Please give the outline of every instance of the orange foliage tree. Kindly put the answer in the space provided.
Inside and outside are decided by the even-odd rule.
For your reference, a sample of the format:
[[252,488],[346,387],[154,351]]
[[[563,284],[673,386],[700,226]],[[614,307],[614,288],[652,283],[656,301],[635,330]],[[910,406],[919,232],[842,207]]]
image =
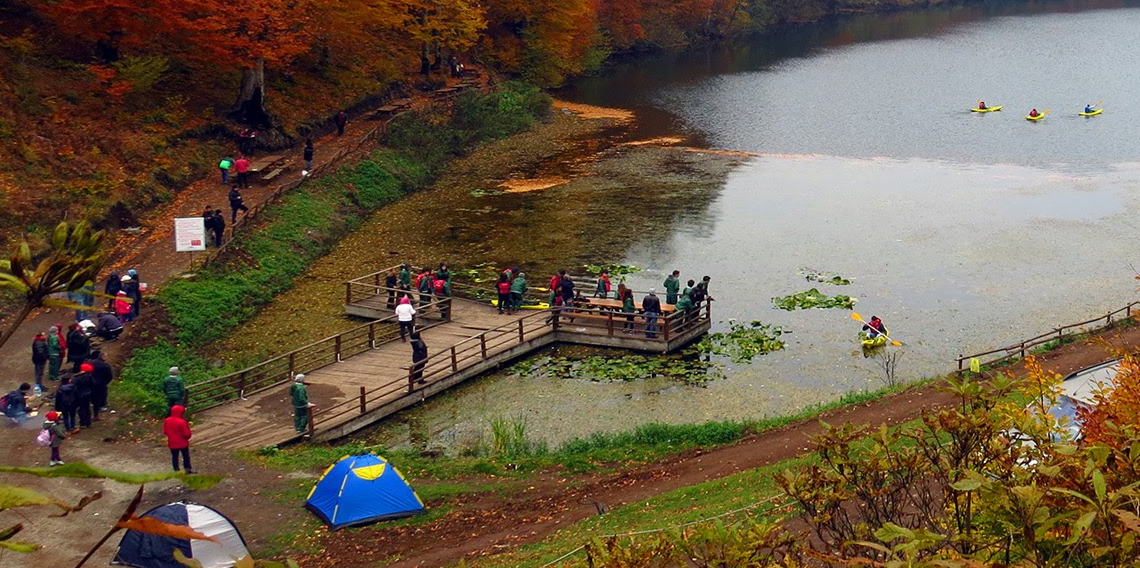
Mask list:
[[1082,425],[1083,437],[1087,443],[1098,443],[1110,446],[1119,446],[1130,440],[1140,436],[1140,359],[1133,353],[1120,348],[1113,351],[1120,359],[1113,386],[1105,386],[1094,391],[1092,406],[1078,408],[1078,418]]

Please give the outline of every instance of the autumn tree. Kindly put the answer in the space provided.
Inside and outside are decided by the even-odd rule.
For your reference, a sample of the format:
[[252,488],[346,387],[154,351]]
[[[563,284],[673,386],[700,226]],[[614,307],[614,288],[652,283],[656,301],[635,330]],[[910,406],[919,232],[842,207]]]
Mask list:
[[1111,352],[1120,359],[1117,365],[1117,371],[1111,385],[1103,385],[1093,391],[1091,406],[1078,406],[1078,421],[1081,425],[1082,435],[1087,443],[1099,443],[1112,446],[1120,446],[1132,438],[1140,437],[1140,359],[1132,352],[1122,349],[1116,349]]

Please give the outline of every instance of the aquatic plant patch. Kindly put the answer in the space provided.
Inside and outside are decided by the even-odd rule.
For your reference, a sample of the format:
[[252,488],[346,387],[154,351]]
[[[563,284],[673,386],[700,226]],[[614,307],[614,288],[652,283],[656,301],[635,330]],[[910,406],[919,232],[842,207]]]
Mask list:
[[776,297],[772,299],[774,307],[790,311],[798,309],[824,309],[829,308],[852,309],[858,299],[845,295],[828,296],[815,288],[811,288],[810,290],[783,297]]
[[620,283],[624,282],[628,275],[640,272],[643,269],[634,265],[612,264],[593,265],[587,264],[584,267],[587,272],[593,275],[599,275],[603,272],[606,272]]
[[650,357],[638,355],[608,356],[593,356],[578,358],[543,356],[524,361],[514,366],[513,370],[523,377],[547,377],[586,380],[598,382],[642,380],[661,377],[692,385],[702,385],[710,381],[723,378],[723,368],[720,364],[695,357],[690,353],[686,356],[658,356]]
[[750,364],[755,357],[783,349],[787,343],[780,339],[783,334],[790,333],[779,326],[766,324],[758,320],[744,323],[732,319],[728,320],[730,332],[718,332],[707,335],[693,348],[697,353],[727,356],[736,364]]
[[812,282],[816,282],[834,285],[851,285],[851,279],[845,278],[838,274],[818,271],[807,268],[802,268],[799,272],[800,275],[804,276],[807,281]]

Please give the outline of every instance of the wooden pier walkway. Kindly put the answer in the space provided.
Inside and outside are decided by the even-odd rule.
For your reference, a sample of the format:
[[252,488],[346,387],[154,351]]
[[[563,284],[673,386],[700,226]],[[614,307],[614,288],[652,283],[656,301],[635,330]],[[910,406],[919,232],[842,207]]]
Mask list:
[[[293,442],[306,437],[319,441],[334,440],[352,433],[453,386],[555,342],[564,342],[663,353],[671,352],[706,334],[710,326],[710,307],[689,314],[673,313],[657,318],[588,307],[564,310],[556,316],[552,310],[524,310],[512,315],[500,314],[489,304],[465,299],[436,297],[417,317],[417,327],[430,352],[420,383],[412,380],[411,347],[400,340],[394,316],[388,316],[301,348],[242,371],[188,386],[197,444],[227,449],[254,449]],[[310,400],[318,406],[312,410],[308,433],[294,431],[289,391],[293,375],[305,372]],[[371,293],[358,296],[357,300],[372,304],[386,301],[387,288],[373,286]]]

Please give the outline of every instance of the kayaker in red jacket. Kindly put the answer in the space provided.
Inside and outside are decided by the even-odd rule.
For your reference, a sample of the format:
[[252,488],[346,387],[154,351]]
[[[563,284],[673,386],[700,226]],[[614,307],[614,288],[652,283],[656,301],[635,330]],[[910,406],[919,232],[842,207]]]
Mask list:
[[987,107],[986,106],[984,102],[985,101],[979,101],[979,107],[978,105],[979,110],[986,110]]
[[163,431],[168,440],[168,447],[171,454],[172,466],[175,471],[179,471],[179,453],[182,457],[182,462],[186,473],[194,473],[191,467],[189,451],[189,441],[192,435],[188,422],[183,417],[186,408],[181,405],[173,405],[170,410],[170,416],[163,421]]
[[1035,108],[1031,110],[1029,114],[1030,117],[1037,117],[1039,113],[1038,112]]
[[876,316],[872,316],[871,320],[865,325],[864,325],[862,329],[867,332],[868,339],[873,339],[879,335],[888,333],[881,319]]

